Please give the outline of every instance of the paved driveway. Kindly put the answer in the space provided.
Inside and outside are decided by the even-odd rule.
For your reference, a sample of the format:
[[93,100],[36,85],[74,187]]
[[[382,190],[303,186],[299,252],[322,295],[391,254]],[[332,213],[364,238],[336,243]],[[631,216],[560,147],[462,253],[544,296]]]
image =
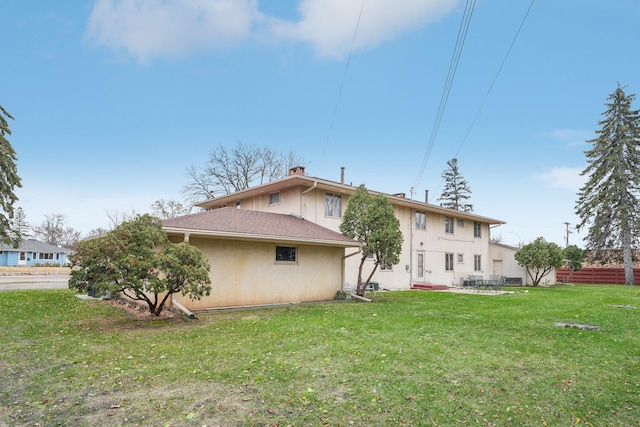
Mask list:
[[68,284],[69,276],[37,276],[23,275],[21,276],[0,276],[0,291],[5,290],[45,289],[68,289]]

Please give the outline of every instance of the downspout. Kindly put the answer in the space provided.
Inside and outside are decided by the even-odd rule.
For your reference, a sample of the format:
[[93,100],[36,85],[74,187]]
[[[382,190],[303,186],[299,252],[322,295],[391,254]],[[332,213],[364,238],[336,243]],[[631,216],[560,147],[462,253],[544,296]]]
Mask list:
[[[169,301],[170,303],[169,309],[173,309],[174,308],[183,313],[189,318],[193,319],[195,317],[194,313],[189,310],[181,304],[178,301],[174,300],[175,293],[172,293]],[[184,235],[183,242],[189,244],[190,237],[190,233],[185,233]]]
[[[316,189],[318,184],[317,180],[315,180],[313,186],[307,189],[301,193],[300,210],[301,216],[306,219],[306,205],[304,205],[304,201],[303,199],[305,195],[312,191]],[[303,213],[303,207],[305,208],[304,211],[304,216]],[[317,221],[313,221],[316,222],[317,224]]]
[[[415,214],[413,209],[410,209],[410,214],[409,223],[410,233],[409,267],[409,288],[411,289],[412,284],[413,268],[413,254],[414,250],[413,241],[413,231],[414,227],[412,221],[416,219],[412,218]],[[426,213],[425,215],[425,223],[426,221]]]

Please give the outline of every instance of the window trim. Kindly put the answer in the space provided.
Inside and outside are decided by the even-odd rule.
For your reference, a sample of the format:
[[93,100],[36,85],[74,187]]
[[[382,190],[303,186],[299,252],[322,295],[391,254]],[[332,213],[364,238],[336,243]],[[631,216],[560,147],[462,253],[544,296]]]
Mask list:
[[[420,210],[416,210],[415,213],[415,229],[418,230],[426,230],[426,211]],[[421,220],[419,223],[419,215]]]
[[[324,204],[325,212],[324,211],[325,217],[334,218],[342,218],[342,195],[331,192],[325,192],[325,200]],[[331,198],[331,210],[329,211],[328,199]],[[339,200],[339,204],[340,205],[336,206],[336,201]]]
[[464,254],[462,253],[457,253],[457,263],[459,264],[463,264],[464,262]]
[[474,255],[474,271],[482,271],[482,256],[478,254]]
[[454,218],[449,216],[445,216],[445,234],[454,234]]
[[[298,248],[299,247],[295,246],[275,245],[274,250],[274,260],[275,264],[287,265],[291,265],[298,264]],[[293,254],[294,260],[284,259],[278,259],[278,253],[279,249],[293,249]]]
[[454,253],[445,253],[445,271],[454,271],[454,266],[453,259]]
[[[277,193],[273,193],[269,194],[269,206],[276,205],[280,204],[280,192],[275,192]],[[277,200],[275,201],[272,200],[277,196]]]
[[478,221],[474,221],[474,238],[481,238],[482,236],[482,223]]

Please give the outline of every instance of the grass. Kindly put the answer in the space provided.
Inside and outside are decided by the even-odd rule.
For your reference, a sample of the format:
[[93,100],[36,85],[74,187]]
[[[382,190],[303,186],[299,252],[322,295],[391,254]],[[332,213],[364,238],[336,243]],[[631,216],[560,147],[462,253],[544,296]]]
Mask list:
[[[338,302],[241,311],[202,314],[198,321],[163,320],[139,321],[104,302],[79,300],[68,290],[0,292],[0,425],[62,425],[66,426],[117,425],[277,426],[466,425],[558,425],[631,426],[640,420],[640,309],[615,308],[611,306],[640,306],[640,289],[632,286],[583,286],[536,289],[500,296],[471,295],[413,291],[377,294],[373,303]],[[554,322],[587,324],[600,327],[599,332],[555,327]]]

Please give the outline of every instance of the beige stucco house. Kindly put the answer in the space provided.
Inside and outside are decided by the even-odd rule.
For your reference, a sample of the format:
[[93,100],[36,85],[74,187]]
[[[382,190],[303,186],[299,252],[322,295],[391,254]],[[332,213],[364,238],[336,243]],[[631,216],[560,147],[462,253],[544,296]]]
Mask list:
[[[512,268],[513,254],[490,245],[491,229],[505,223],[499,220],[470,213],[459,212],[428,203],[406,198],[404,194],[387,195],[399,220],[404,239],[399,264],[385,270],[377,271],[372,280],[379,283],[382,288],[392,290],[409,289],[415,286],[459,285],[462,279],[470,275],[481,275],[488,279],[491,274],[517,274],[525,280],[524,271]],[[355,192],[356,187],[344,183],[344,174],[339,182],[307,176],[303,167],[295,167],[285,178],[228,195],[204,201],[196,206],[215,212],[223,207],[241,211],[255,211],[297,216],[307,221],[337,232],[350,196]],[[358,249],[340,249],[345,257],[344,284],[354,286],[357,279],[358,256],[347,256]],[[249,263],[242,266],[250,271],[241,273],[244,278],[252,277],[253,266]],[[266,256],[269,251],[262,249]],[[366,267],[372,267],[373,261]]]
[[222,208],[166,220],[162,224],[172,242],[185,241],[197,247],[208,256],[211,268],[212,291],[210,296],[194,301],[178,294],[173,296],[173,300],[190,310],[332,300],[343,287],[345,268],[345,252],[359,252],[359,243],[338,233],[295,215],[244,209]]

